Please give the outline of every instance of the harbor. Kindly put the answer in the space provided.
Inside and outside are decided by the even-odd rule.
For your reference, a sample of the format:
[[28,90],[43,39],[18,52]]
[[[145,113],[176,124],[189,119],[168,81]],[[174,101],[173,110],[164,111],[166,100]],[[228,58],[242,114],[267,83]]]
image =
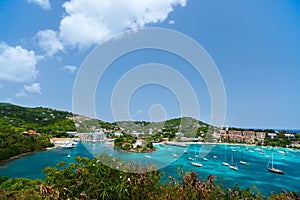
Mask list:
[[[270,194],[270,191],[279,192],[283,189],[290,191],[300,191],[300,186],[296,184],[288,184],[297,181],[300,176],[300,172],[296,168],[300,163],[299,159],[300,151],[286,148],[261,148],[257,146],[230,145],[216,144],[211,151],[205,152],[205,144],[195,144],[191,145],[186,148],[176,146],[162,145],[155,145],[157,151],[146,154],[121,152],[114,150],[112,146],[105,145],[105,142],[86,142],[77,144],[76,148],[71,149],[61,148],[56,148],[26,156],[12,161],[0,167],[0,175],[12,177],[24,177],[32,179],[45,179],[44,175],[42,171],[46,166],[53,166],[62,161],[68,164],[75,161],[76,156],[92,158],[101,153],[105,153],[112,157],[118,157],[128,162],[133,161],[137,163],[139,162],[144,165],[151,164],[155,164],[161,172],[165,172],[167,176],[170,175],[174,177],[178,174],[177,168],[186,171],[193,171],[198,172],[200,177],[204,178],[212,174],[216,176],[218,182],[227,187],[233,187],[236,182],[241,188],[252,187],[254,184],[261,189],[262,194]],[[268,171],[268,165],[271,159],[273,153],[273,167],[282,170],[285,174],[272,173]],[[193,165],[189,157],[195,158],[197,154],[197,163],[201,163],[201,167]],[[237,166],[238,170],[232,170],[229,166]],[[244,165],[239,161],[245,161],[248,165]],[[172,155],[175,153],[179,156],[176,158]],[[205,154],[206,161],[201,157]],[[229,164],[225,167],[224,162]]]

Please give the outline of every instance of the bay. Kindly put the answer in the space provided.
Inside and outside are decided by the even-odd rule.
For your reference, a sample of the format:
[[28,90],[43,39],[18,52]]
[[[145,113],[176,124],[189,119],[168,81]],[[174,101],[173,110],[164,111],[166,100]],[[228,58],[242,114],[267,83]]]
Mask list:
[[[177,177],[178,173],[178,168],[185,171],[192,170],[198,172],[199,178],[206,179],[208,175],[215,175],[217,178],[217,182],[225,187],[233,187],[236,183],[243,188],[256,186],[262,194],[268,195],[272,192],[279,192],[283,189],[290,191],[300,192],[300,186],[298,183],[300,179],[300,171],[297,166],[300,166],[300,151],[291,149],[281,148],[263,148],[256,146],[242,146],[225,144],[211,145],[206,145],[193,144],[188,147],[188,154],[183,153],[185,148],[174,146],[170,146],[156,145],[156,151],[149,153],[132,153],[115,151],[111,146],[106,146],[105,143],[79,143],[76,148],[72,149],[57,148],[40,152],[16,159],[0,166],[0,176],[17,177],[22,177],[32,179],[45,179],[45,174],[41,171],[48,166],[53,166],[64,160],[67,164],[75,161],[75,156],[87,157],[91,158],[100,153],[106,153],[113,157],[118,157],[128,162],[132,161],[141,163],[142,165],[155,164],[159,170],[165,172],[167,176]],[[272,154],[274,155],[274,167],[284,171],[283,175],[271,173],[266,170]],[[189,157],[195,158],[195,152],[199,156],[198,160],[203,166],[199,168],[192,166]],[[222,164],[226,157],[227,162],[231,164],[231,158],[233,158],[233,163],[239,167],[237,171],[231,169]],[[248,166],[239,164],[241,159],[249,164]],[[179,158],[174,158],[173,154],[178,154]],[[203,160],[204,155],[207,161]],[[66,157],[70,154],[70,158]]]

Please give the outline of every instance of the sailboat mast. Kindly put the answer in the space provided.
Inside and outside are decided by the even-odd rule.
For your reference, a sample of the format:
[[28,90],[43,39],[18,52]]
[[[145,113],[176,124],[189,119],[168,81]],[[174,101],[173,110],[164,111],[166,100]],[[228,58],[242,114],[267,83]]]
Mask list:
[[273,152],[272,154],[272,170],[273,168]]

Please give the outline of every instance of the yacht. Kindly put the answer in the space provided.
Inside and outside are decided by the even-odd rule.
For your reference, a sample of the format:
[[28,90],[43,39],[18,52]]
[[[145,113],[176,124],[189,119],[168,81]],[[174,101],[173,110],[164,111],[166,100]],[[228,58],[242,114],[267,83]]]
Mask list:
[[231,158],[231,165],[229,165],[229,168],[233,170],[238,170],[238,167],[234,165],[233,159],[233,155]]
[[273,163],[273,154],[272,152],[271,165],[272,166],[270,169],[269,164],[268,162],[267,170],[270,172],[279,174],[283,174],[285,173],[281,170],[274,168]]

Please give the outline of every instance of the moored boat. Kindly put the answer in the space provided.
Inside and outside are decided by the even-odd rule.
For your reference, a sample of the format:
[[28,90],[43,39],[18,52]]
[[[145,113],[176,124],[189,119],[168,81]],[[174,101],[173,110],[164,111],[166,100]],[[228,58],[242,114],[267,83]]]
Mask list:
[[268,162],[267,170],[270,172],[279,174],[283,174],[285,173],[281,170],[274,168],[273,161],[273,154],[272,152],[271,165],[273,167],[269,167],[269,163]]

